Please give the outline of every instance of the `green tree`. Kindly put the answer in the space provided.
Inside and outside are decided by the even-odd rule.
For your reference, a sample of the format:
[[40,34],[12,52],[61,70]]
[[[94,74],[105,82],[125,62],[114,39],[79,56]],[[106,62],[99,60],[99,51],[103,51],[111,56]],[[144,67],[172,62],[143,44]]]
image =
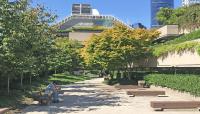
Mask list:
[[123,68],[127,69],[128,68],[132,68],[133,66],[139,58],[144,57],[148,53],[150,53],[149,47],[154,38],[155,38],[160,34],[154,30],[136,29],[132,30],[121,24],[117,24],[111,29],[105,30],[104,32],[99,35],[95,35],[93,36],[85,42],[85,46],[82,50],[82,55],[88,67],[89,66],[98,66],[98,68],[105,69],[113,70]]
[[0,13],[1,17],[0,22],[1,28],[0,53],[1,63],[0,67],[2,68],[0,71],[2,76],[8,78],[8,92],[9,94],[10,79],[17,78],[19,74],[21,78],[21,86],[23,83],[23,74],[29,72],[30,74],[30,83],[31,81],[31,76],[37,76],[48,69],[47,58],[51,50],[51,46],[53,42],[54,35],[51,28],[49,24],[54,21],[55,16],[51,15],[50,13],[46,12],[44,8],[40,6],[35,8],[30,8],[27,1],[23,0],[16,2],[11,3],[7,0],[3,0],[1,3]]
[[158,21],[161,25],[174,24],[178,24],[181,29],[186,30],[184,29],[191,31],[198,29],[200,26],[200,5],[198,4],[193,4],[195,5],[191,5],[187,7],[182,7],[175,9],[165,8],[161,8],[161,10],[157,13],[157,17],[156,17]]
[[58,70],[59,72],[63,72],[67,71],[71,73],[78,68],[82,68],[83,66],[82,60],[79,53],[79,49],[80,49],[82,45],[78,41],[70,40],[67,38],[57,38],[55,41],[55,45],[53,45],[54,50],[54,54],[49,58],[50,69],[55,71],[55,74]]

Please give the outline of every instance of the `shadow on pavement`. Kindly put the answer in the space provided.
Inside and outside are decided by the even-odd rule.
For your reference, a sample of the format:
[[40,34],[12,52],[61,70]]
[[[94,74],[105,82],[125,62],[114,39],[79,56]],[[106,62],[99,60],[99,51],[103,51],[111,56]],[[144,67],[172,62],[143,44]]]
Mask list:
[[[62,99],[64,99],[64,101],[60,103],[52,103],[51,105],[47,106],[39,106],[41,105],[27,107],[24,111],[24,113],[31,112],[48,112],[48,114],[63,113],[67,113],[79,111],[85,111],[83,110],[91,111],[96,110],[101,108],[101,106],[119,106],[120,98],[121,97],[115,97],[112,93],[106,92],[101,91],[103,90],[91,89],[96,87],[94,86],[96,85],[76,85],[78,86],[72,85],[74,86],[62,86],[63,89],[69,88],[71,90],[63,90],[64,92],[68,92],[63,95]],[[89,88],[92,90],[85,90],[85,88]],[[67,94],[68,93],[70,94]],[[76,94],[73,94],[74,93]]]

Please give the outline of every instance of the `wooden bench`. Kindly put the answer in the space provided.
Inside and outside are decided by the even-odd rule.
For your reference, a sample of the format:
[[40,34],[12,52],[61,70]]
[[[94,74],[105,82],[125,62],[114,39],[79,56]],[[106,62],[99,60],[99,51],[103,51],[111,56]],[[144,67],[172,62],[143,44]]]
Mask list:
[[0,108],[0,114],[4,114],[8,112],[9,110],[9,108]]
[[151,101],[150,104],[152,108],[154,108],[155,111],[163,111],[165,109],[191,109],[198,108],[199,110],[200,106],[200,101]]
[[140,96],[152,96],[165,95],[165,91],[151,90],[134,90],[130,91],[127,91],[127,95]]

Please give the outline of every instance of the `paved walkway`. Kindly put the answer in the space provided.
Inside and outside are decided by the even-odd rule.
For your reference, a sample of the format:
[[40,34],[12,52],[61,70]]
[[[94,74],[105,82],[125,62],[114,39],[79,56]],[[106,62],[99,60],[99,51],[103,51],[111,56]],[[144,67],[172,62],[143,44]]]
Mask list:
[[126,95],[126,91],[124,90],[118,90],[113,87],[109,86],[106,85],[102,83],[103,79],[94,79],[74,84],[75,85],[62,86],[62,90],[64,91],[64,95],[63,96],[64,102],[48,105],[50,106],[39,106],[41,105],[30,106],[23,110],[24,114],[136,114],[134,113],[141,114],[198,114],[200,113],[196,110],[166,110],[162,112],[155,112],[150,106],[150,101],[155,100],[195,100],[197,99],[190,96],[169,90],[166,90],[168,95],[170,95],[171,96],[167,98],[149,97],[130,97]]

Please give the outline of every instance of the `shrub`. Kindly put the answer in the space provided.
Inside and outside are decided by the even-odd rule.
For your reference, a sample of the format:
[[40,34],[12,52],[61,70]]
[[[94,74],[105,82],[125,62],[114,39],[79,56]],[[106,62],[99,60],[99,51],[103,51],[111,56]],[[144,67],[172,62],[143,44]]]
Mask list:
[[177,90],[184,92],[189,92],[191,95],[200,96],[200,75],[196,75],[182,74],[173,75],[171,74],[151,74],[147,76],[146,75],[145,79],[148,84],[153,85],[159,86],[166,87]]

